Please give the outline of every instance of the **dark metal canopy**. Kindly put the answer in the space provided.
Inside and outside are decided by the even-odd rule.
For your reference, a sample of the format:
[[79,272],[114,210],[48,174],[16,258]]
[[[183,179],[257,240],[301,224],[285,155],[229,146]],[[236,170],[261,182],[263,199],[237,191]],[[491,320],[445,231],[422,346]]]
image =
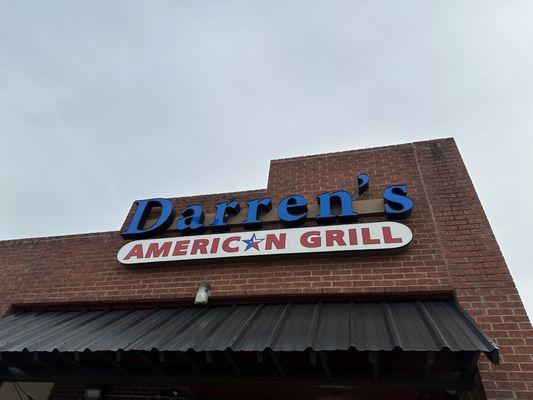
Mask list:
[[416,301],[405,302],[278,304],[185,307],[179,308],[29,312],[17,312],[0,319],[0,377],[18,375],[19,379],[42,376],[64,377],[99,374],[108,368],[121,376],[151,375],[167,376],[227,377],[229,370],[240,378],[297,378],[316,379],[316,373],[325,380],[384,379],[389,373],[410,374],[407,381],[429,379],[463,382],[467,374],[469,378],[480,353],[485,353],[493,362],[498,363],[498,347],[454,301]]

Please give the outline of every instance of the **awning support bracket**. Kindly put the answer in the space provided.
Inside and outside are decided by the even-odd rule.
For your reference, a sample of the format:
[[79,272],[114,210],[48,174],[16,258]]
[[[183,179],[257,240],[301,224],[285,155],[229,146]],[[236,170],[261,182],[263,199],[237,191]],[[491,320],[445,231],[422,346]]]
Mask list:
[[194,370],[197,375],[201,376],[205,376],[205,374],[202,369],[198,366],[196,362],[193,361],[191,357],[184,352],[180,352],[179,354],[188,365]]
[[269,353],[274,364],[279,374],[283,379],[287,379],[287,376],[285,371],[274,352],[271,350],[269,350],[268,353]]
[[81,363],[74,360],[69,357],[68,354],[63,354],[65,353],[58,352],[59,357],[70,364],[74,366],[85,373],[89,374],[90,375],[94,375],[94,372],[84,367]]
[[129,373],[120,363],[114,360],[113,357],[109,357],[103,352],[97,352],[97,354],[107,362],[115,367],[120,373],[124,375],[128,375]]
[[59,371],[53,366],[49,363],[45,362],[40,356],[39,358],[38,352],[33,352],[33,361],[37,364],[41,365],[42,366],[46,369],[50,371],[55,374],[59,374]]
[[477,362],[481,352],[479,351],[475,351],[477,352],[467,353],[466,356],[465,367],[462,373],[461,374],[461,380],[467,380],[472,377],[475,371],[476,365],[477,367]]
[[162,369],[153,362],[152,361],[152,360],[140,351],[135,351],[136,354],[159,375],[165,376],[166,374]]
[[379,378],[379,353],[376,351],[370,351],[369,354],[369,363],[371,364],[372,372],[372,376],[374,380],[378,380]]
[[327,354],[323,351],[319,351],[318,354],[320,362],[322,369],[327,380],[331,380],[331,373],[327,357]]
[[227,350],[223,352],[226,359],[231,366],[237,374],[239,377],[243,378],[243,374],[240,368],[239,368],[231,355],[231,351]]
[[430,351],[431,352],[426,352],[426,361],[423,372],[423,376],[422,378],[423,380],[427,380],[428,378],[432,368],[435,362],[434,357],[434,353]]

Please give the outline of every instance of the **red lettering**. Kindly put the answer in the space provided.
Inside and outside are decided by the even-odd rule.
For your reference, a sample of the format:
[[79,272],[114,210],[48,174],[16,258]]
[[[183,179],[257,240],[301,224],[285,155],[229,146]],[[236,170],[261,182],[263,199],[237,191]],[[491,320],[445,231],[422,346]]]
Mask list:
[[187,253],[187,249],[190,242],[190,240],[182,240],[176,242],[173,253],[173,256],[177,256],[186,255]]
[[339,246],[346,246],[346,244],[343,238],[345,233],[341,230],[327,230],[326,233],[326,246],[330,247],[335,245],[335,243]]
[[150,244],[147,250],[146,257],[146,258],[150,258],[155,257],[155,258],[163,256],[163,257],[167,257],[169,253],[171,248],[172,242],[168,241],[170,242],[164,242],[161,246],[156,242],[154,243],[150,243]]
[[196,239],[195,241],[194,239],[191,249],[191,255],[200,252],[200,254],[207,254],[207,248],[206,248],[209,242],[207,239]]
[[138,259],[144,258],[143,253],[142,245],[141,244],[137,244],[133,246],[133,247],[126,256],[125,259],[126,260],[130,259],[131,257],[135,257]]
[[382,229],[384,239],[384,243],[402,243],[402,238],[400,237],[392,237],[391,228],[387,226],[383,226]]
[[349,244],[352,245],[356,245],[358,244],[357,237],[357,230],[355,229],[350,229],[348,230],[349,238]]
[[310,231],[303,233],[300,238],[300,242],[302,246],[309,248],[315,248],[320,246],[321,244],[320,231]]
[[363,244],[379,244],[381,243],[380,239],[375,239],[371,238],[370,233],[370,229],[368,228],[361,228],[362,238]]
[[214,238],[211,245],[210,252],[212,254],[216,253],[218,251],[219,241],[220,243],[220,238]]
[[279,237],[274,234],[267,234],[265,242],[265,250],[271,250],[274,245],[277,249],[285,249],[286,247],[286,233],[281,233],[280,232]]
[[231,243],[240,241],[240,237],[236,236],[232,236],[234,237],[230,237],[223,241],[222,246],[223,251],[231,253],[238,252],[239,250],[239,246],[234,247],[230,246]]

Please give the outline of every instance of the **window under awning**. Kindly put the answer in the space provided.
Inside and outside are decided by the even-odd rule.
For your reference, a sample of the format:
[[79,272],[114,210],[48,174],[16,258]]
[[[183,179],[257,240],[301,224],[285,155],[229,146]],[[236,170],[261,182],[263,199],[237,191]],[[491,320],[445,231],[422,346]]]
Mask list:
[[39,380],[150,379],[196,381],[274,380],[344,384],[383,383],[448,388],[464,388],[471,385],[479,354],[484,353],[494,363],[498,363],[498,347],[454,301],[413,301],[409,302],[327,303],[231,305],[169,308],[106,310],[17,312],[0,319],[0,380]]

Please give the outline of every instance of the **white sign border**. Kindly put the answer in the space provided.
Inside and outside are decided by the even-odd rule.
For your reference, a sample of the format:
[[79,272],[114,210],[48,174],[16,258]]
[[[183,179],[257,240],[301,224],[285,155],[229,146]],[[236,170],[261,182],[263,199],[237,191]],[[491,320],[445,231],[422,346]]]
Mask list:
[[[414,236],[408,226],[397,222],[389,221],[382,222],[358,223],[339,225],[327,225],[269,230],[230,232],[228,233],[188,236],[179,236],[137,240],[126,243],[117,253],[117,260],[126,267],[134,268],[167,262],[200,261],[240,257],[304,254],[334,252],[387,250],[403,248],[409,244]],[[171,255],[163,257],[149,258],[137,258],[131,261],[124,259],[136,245],[141,244],[143,250],[153,243],[157,243],[159,247],[166,242],[172,242],[171,249],[174,249],[175,243],[180,241],[211,240],[219,237],[218,253]],[[301,234],[318,231],[323,242],[325,233],[332,230],[343,231],[347,236],[349,229],[356,229],[357,235],[357,244],[352,244],[314,247],[304,247],[300,241]],[[254,248],[244,249],[247,245],[241,240],[251,238],[254,233],[256,238],[264,239],[271,234],[278,235],[282,233],[286,234],[286,248],[282,249],[273,248],[269,250],[263,249],[258,251]],[[401,243],[384,243],[374,244],[362,243],[361,233],[366,229],[371,238],[379,238],[383,240],[383,227],[388,227],[392,237],[401,238]],[[238,241],[239,250],[232,252],[225,252],[220,250],[221,243],[225,240],[236,236],[241,236],[240,241],[232,240],[236,245]],[[263,239],[260,244],[265,244]],[[344,242],[348,241],[348,236]]]

